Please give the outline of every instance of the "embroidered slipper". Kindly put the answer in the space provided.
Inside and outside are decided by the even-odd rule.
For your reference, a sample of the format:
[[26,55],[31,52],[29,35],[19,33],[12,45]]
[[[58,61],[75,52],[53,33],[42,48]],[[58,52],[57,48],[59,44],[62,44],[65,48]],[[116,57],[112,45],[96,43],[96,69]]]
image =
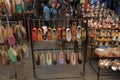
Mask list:
[[22,51],[22,50],[21,46],[18,46],[16,50],[17,54],[18,54],[17,57],[17,61],[21,61],[23,59],[24,55]]
[[70,64],[70,51],[67,51],[66,56],[66,63],[69,64]]
[[82,62],[82,54],[80,53],[78,53],[78,63],[81,64]]
[[21,14],[22,12],[22,6],[21,2],[22,4],[21,0],[15,0],[16,2],[16,9],[17,13]]
[[12,10],[10,0],[5,0],[5,5],[8,13],[11,13],[11,8]]
[[66,31],[66,38],[69,43],[71,40],[71,32],[70,28],[67,28]]
[[40,28],[38,28],[38,41],[42,42],[43,41],[42,34],[42,29]]
[[19,25],[14,26],[16,27],[16,34],[15,32],[17,40],[22,40],[22,36],[23,37],[21,33],[20,27],[22,26]]
[[40,57],[38,53],[35,53],[35,61],[36,65],[40,65]]
[[1,25],[0,28],[0,43],[4,43],[5,41],[5,36],[6,36],[4,27]]
[[64,64],[64,55],[62,51],[59,53],[59,62],[60,64]]
[[76,65],[76,54],[73,52],[71,55],[71,63],[72,65]]
[[45,55],[42,53],[40,57],[40,61],[42,62],[39,62],[43,65],[45,65]]
[[16,41],[14,36],[13,33],[12,28],[8,27],[6,29],[6,33],[8,42],[10,45],[14,45]]
[[57,31],[54,27],[52,30],[52,38],[54,41],[57,40],[57,35],[58,37],[57,32]]
[[47,54],[46,60],[48,65],[51,65],[52,64],[52,60],[51,53],[49,51]]
[[11,0],[12,6],[11,4],[12,8],[12,13],[16,13],[16,5],[15,7],[16,3],[15,5],[15,0]]
[[86,37],[86,32],[85,28],[81,28],[81,34],[82,36],[81,37],[82,41],[85,41]]
[[47,36],[47,30],[48,32],[47,26],[43,26],[42,28],[43,32],[42,30],[43,34],[42,33],[43,40],[46,40]]
[[32,29],[32,39],[33,41],[37,41],[37,28],[35,27],[33,28]]
[[61,38],[61,33],[62,35],[61,31],[62,33],[62,28],[58,27],[57,32],[58,33],[57,37],[58,35],[57,39],[60,40]]
[[75,41],[76,39],[76,22],[73,22],[72,24],[71,31],[72,37],[72,41]]
[[13,62],[16,62],[17,60],[17,55],[16,51],[12,48],[10,47],[8,51],[8,55]]
[[53,55],[53,64],[56,65],[57,63],[57,57],[55,52]]
[[47,34],[48,40],[52,40],[52,28],[50,26],[48,29],[48,36]]
[[66,38],[66,32],[65,28],[62,28],[62,39],[65,40]]
[[76,35],[78,43],[80,40],[81,42],[81,26],[77,26],[77,31]]

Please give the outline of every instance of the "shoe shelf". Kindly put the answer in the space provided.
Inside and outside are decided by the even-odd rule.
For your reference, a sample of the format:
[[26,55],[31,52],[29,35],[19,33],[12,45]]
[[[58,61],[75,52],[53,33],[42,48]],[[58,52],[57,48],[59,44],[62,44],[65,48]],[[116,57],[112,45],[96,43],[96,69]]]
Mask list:
[[[51,66],[55,65],[57,66],[61,66],[65,64],[69,64],[75,66],[80,64],[82,68],[82,74],[77,74],[80,75],[85,76],[85,65],[86,61],[87,43],[87,35],[86,37],[87,28],[86,23],[84,23],[82,19],[62,19],[50,20],[48,26],[45,26],[44,21],[44,19],[32,19],[33,25],[34,27],[31,26],[30,32],[31,36],[31,46],[32,58],[33,66],[34,76],[37,80],[38,77],[40,77],[37,71],[37,68],[41,68],[38,66],[42,66],[44,62],[47,67],[48,64],[48,68],[51,64]],[[33,22],[36,21],[37,21],[38,27],[34,25],[37,25]],[[62,79],[62,77],[57,78],[60,79]],[[68,78],[71,77],[70,75]],[[55,77],[51,78],[54,79],[54,78]],[[49,77],[48,78],[49,80]]]
[[[21,70],[22,69],[20,68],[24,69],[23,68],[25,64],[24,59],[28,57],[29,56],[29,52],[28,45],[27,47],[25,36],[26,38],[26,29],[23,27],[22,22],[23,21],[9,21],[8,17],[6,20],[8,21],[2,21],[1,19],[0,24],[0,33],[1,31],[0,36],[0,72],[1,76],[2,76],[8,79],[14,79],[12,78],[18,79],[19,75],[18,77],[17,71],[19,71],[19,69]],[[18,70],[18,65],[21,66],[21,67],[21,68],[20,67]],[[19,33],[19,37],[18,35]]]

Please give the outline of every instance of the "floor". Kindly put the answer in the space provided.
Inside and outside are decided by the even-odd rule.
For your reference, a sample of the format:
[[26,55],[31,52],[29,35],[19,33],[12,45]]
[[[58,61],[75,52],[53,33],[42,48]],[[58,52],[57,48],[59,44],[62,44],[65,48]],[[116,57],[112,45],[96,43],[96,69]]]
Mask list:
[[[53,65],[49,66],[46,64],[43,66],[44,65],[36,66],[36,79],[33,78],[33,73],[32,60],[32,56],[30,55],[29,57],[22,60],[21,62],[13,63],[9,66],[2,68],[0,68],[0,80],[15,80],[17,79],[10,79],[10,77],[14,76],[15,71],[16,72],[18,80],[97,80],[97,76],[94,71],[89,64],[89,60],[87,58],[86,69],[86,73],[84,78],[82,75],[83,68],[82,64],[78,64],[74,66],[70,64],[69,65],[65,63],[65,64],[62,65],[58,63],[57,65]],[[120,80],[120,77],[110,76],[112,77],[108,76],[105,76],[103,77],[104,76],[100,77],[100,80]],[[96,69],[97,67],[97,63],[93,63],[93,64],[95,67]]]

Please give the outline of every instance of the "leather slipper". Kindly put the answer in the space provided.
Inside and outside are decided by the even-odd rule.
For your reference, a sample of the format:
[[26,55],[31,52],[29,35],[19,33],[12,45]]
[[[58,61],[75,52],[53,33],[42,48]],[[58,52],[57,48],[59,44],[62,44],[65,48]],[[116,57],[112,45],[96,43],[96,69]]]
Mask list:
[[71,63],[72,65],[76,65],[76,54],[73,52],[72,51],[71,58]]
[[67,51],[66,56],[66,63],[69,64],[70,64],[70,51]]
[[65,28],[62,28],[62,39],[65,40],[66,38],[66,32]]
[[57,34],[58,36],[57,31],[54,27],[52,30],[52,38],[54,41],[57,40]]
[[48,52],[46,58],[47,64],[50,65],[52,64],[52,59],[51,54],[52,53]]
[[52,28],[50,26],[48,29],[48,35],[47,36],[48,40],[52,40]]
[[66,31],[66,38],[69,43],[71,40],[71,32],[70,28],[67,28]]
[[59,62],[60,64],[64,64],[64,55],[62,51],[59,53]]
[[57,63],[57,58],[56,53],[53,54],[53,58],[52,61],[53,59],[53,64],[56,65]]
[[39,62],[43,65],[45,65],[45,55],[42,53],[40,56],[40,61],[42,62]]
[[81,34],[82,36],[81,37],[82,41],[85,41],[86,37],[86,32],[85,28],[81,28]]
[[42,32],[43,41],[44,40],[46,40],[47,36],[47,30],[48,32],[47,26],[43,26],[42,29],[43,34]]
[[78,63],[81,64],[82,62],[82,54],[80,53],[78,53]]
[[58,38],[56,39],[60,40],[61,39],[62,29],[63,28],[58,27],[57,31],[58,35],[57,34]]
[[76,35],[78,43],[81,39],[81,26],[77,26],[77,31]]
[[35,27],[33,28],[32,29],[32,39],[33,41],[37,41],[37,28]]
[[43,41],[42,34],[42,29],[40,28],[38,28],[38,41],[42,42]]
[[38,53],[35,53],[35,61],[36,65],[40,65],[40,57]]

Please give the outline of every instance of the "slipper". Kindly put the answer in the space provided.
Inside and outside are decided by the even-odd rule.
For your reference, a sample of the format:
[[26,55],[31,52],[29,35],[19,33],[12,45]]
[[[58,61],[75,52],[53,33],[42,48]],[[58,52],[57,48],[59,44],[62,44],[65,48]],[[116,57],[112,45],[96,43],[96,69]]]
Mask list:
[[50,26],[48,29],[48,36],[47,34],[48,40],[52,40],[52,28]]
[[82,34],[81,39],[83,41],[85,41],[86,37],[86,32],[85,28],[81,28],[81,36]]
[[72,24],[71,31],[72,37],[72,41],[75,41],[76,39],[76,22],[73,22]]
[[64,56],[63,52],[60,52],[59,55],[59,62],[60,64],[64,64]]
[[8,55],[13,62],[16,62],[17,60],[17,55],[16,51],[12,48],[10,47],[8,51]]
[[35,61],[36,65],[40,65],[40,57],[38,53],[35,53]]
[[16,13],[16,5],[15,0],[11,0],[12,6],[11,4],[12,8],[12,13]]
[[73,52],[71,55],[71,63],[72,65],[76,65],[76,54]]
[[42,53],[40,57],[40,61],[42,62],[40,62],[43,66],[45,63],[45,55]]
[[46,40],[47,36],[47,30],[48,32],[47,26],[43,26],[42,28],[43,32],[42,30],[43,33],[42,34],[43,40]]
[[40,28],[38,28],[38,41],[42,42],[43,41],[42,34],[42,29]]
[[22,4],[21,0],[15,0],[16,4],[16,12],[20,14],[22,13],[22,6],[21,2]]
[[4,27],[1,25],[0,28],[0,43],[4,43],[6,39],[6,36]]
[[24,34],[26,34],[27,33],[25,27],[21,25],[20,28],[21,32]]
[[29,50],[27,45],[25,44],[23,44],[22,47],[21,47],[25,57],[28,58],[29,56]]
[[35,27],[33,28],[32,29],[32,39],[33,41],[37,41],[37,28]]
[[1,53],[2,65],[1,63],[2,67],[5,67],[7,64],[7,55],[6,57],[7,53],[5,51],[1,51]]
[[82,62],[82,54],[80,53],[78,53],[78,63],[81,64]]
[[65,28],[62,28],[62,39],[65,40],[66,38],[66,32]]
[[13,31],[15,35],[15,37],[17,41],[22,40],[22,36],[23,37],[21,33],[20,27],[22,26],[18,25],[15,25]]
[[57,40],[57,32],[55,28],[53,28],[52,31],[52,38],[53,40]]
[[56,65],[57,63],[57,57],[55,52],[53,55],[53,64]]
[[6,29],[6,33],[8,42],[10,45],[14,45],[16,41],[14,36],[13,33],[12,28],[8,27]]
[[71,32],[70,28],[67,28],[66,31],[66,38],[69,43],[71,40]]
[[20,46],[18,46],[16,50],[17,54],[18,54],[17,57],[17,61],[21,61],[22,60],[24,56],[22,51],[22,47]]
[[66,63],[69,64],[70,64],[70,51],[67,51],[66,56]]
[[60,40],[61,38],[61,36],[62,32],[61,34],[62,28],[58,27],[57,32],[58,33],[57,37],[58,35],[57,39]]
[[117,41],[119,41],[120,43],[120,32],[118,33],[118,37]]
[[12,10],[10,0],[5,0],[5,5],[8,13],[11,13],[11,8]]
[[51,65],[52,64],[52,60],[51,53],[49,51],[47,54],[46,60],[48,65]]
[[77,31],[76,35],[78,43],[81,39],[81,26],[77,26]]

